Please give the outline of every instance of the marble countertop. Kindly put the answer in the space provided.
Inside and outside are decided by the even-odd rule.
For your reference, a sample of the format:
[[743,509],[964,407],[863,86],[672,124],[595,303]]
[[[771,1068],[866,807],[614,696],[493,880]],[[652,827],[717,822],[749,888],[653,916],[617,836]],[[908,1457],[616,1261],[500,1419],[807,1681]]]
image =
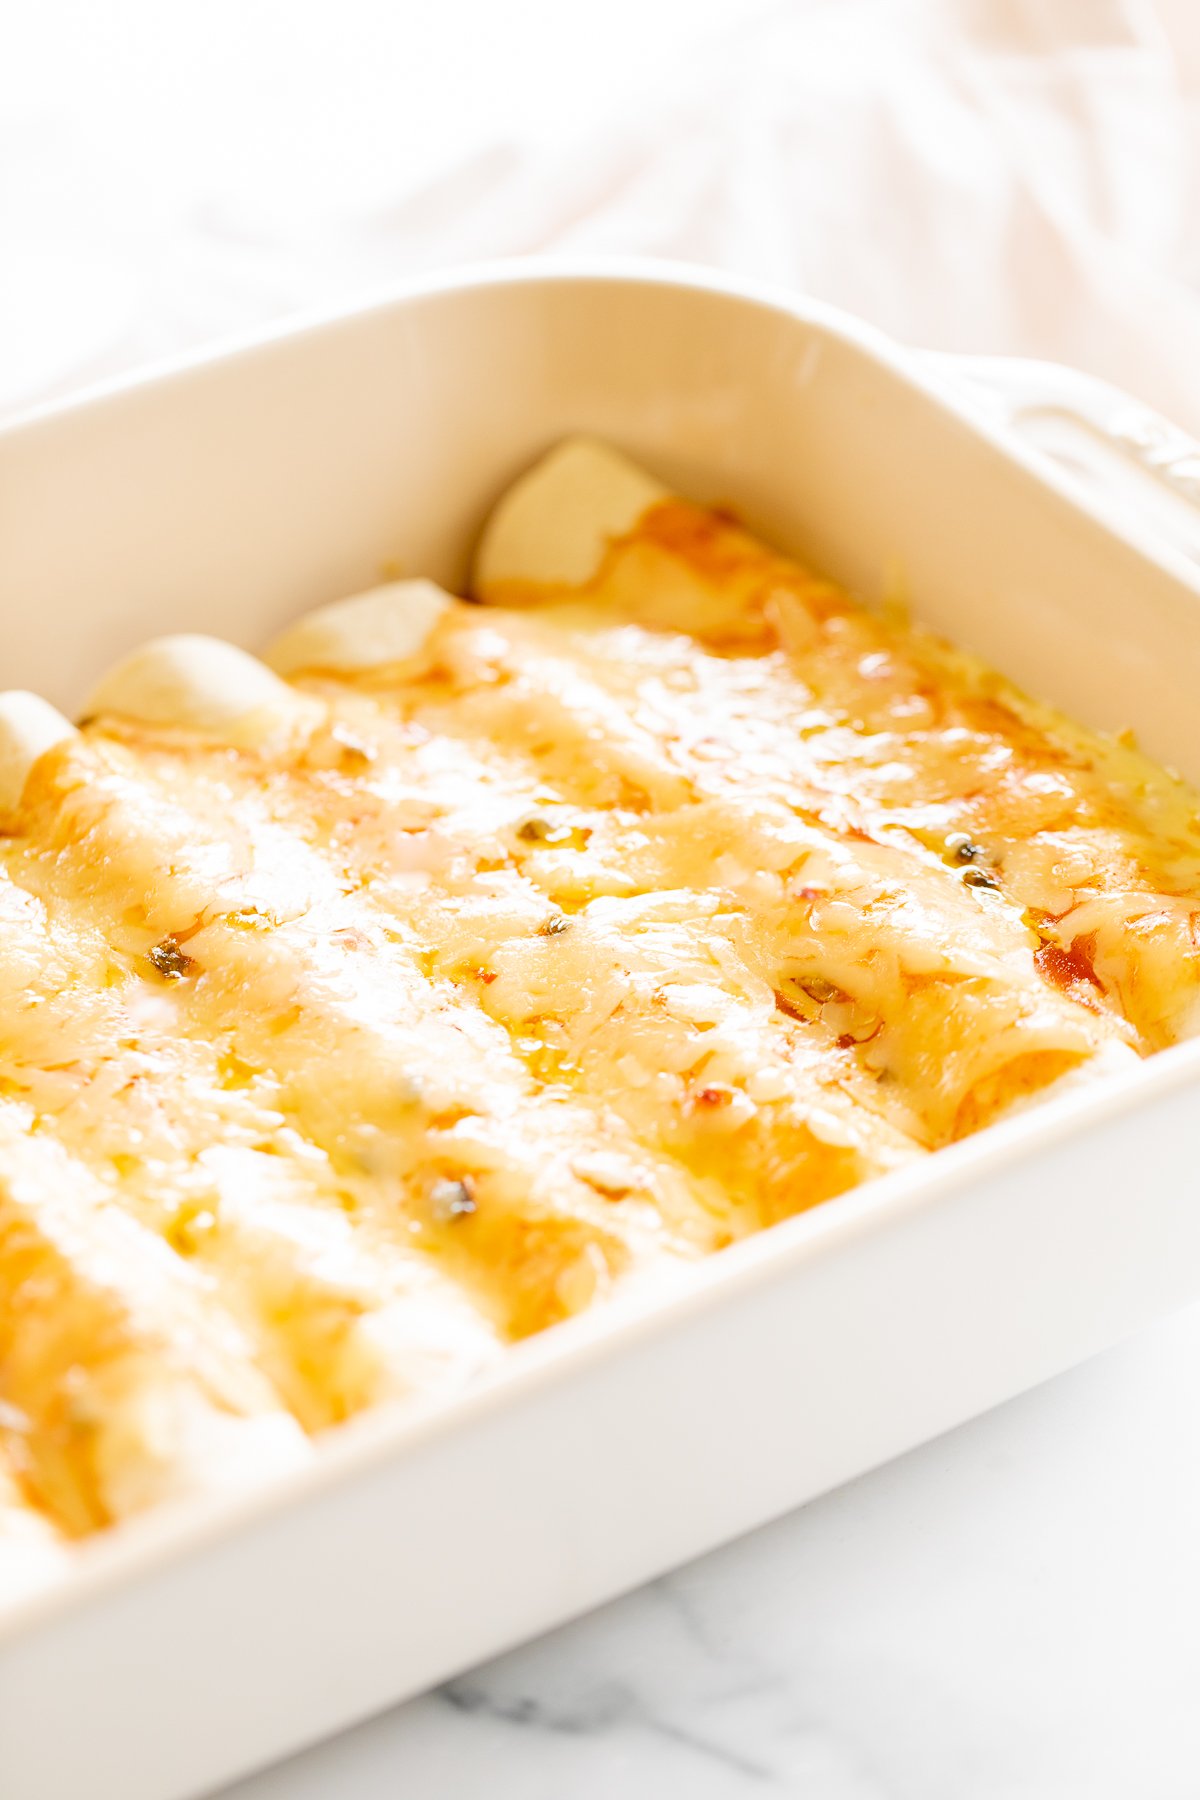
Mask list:
[[229,1789],[221,1800],[638,1800],[735,1800],[771,1792],[825,1800],[1196,1800],[1200,1785],[1200,1306],[1069,1374],[716,1553],[319,1748]]

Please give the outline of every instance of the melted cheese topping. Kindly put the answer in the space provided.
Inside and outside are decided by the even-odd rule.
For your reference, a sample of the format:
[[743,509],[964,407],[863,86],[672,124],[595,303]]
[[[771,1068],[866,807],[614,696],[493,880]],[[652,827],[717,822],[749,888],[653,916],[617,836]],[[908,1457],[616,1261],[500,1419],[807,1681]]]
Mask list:
[[[551,581],[508,572],[494,544],[477,605],[423,594],[421,631],[394,627],[391,588],[288,635],[276,659],[288,682],[167,642],[151,648],[146,707],[127,668],[101,687],[82,731],[37,729],[36,760],[0,839],[0,1552],[21,1544],[56,1568],[61,1541],[195,1487],[248,1478],[308,1455],[308,1435],[385,1397],[423,1395],[463,1380],[503,1348],[633,1281],[661,1282],[705,1253],[946,1144],[1056,1085],[1118,1067],[1188,1031],[1199,987],[1200,840],[1194,795],[1128,748],[1084,733],[903,621],[873,615],[715,515],[625,482],[638,517],[588,561],[556,542]],[[342,638],[365,615],[383,663]],[[224,700],[206,711],[196,695],[228,663]]]

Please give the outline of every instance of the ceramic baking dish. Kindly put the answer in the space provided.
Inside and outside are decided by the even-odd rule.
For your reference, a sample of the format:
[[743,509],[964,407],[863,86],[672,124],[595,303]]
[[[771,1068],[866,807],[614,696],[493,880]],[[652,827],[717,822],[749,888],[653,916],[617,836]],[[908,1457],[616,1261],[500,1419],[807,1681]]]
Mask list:
[[[522,1345],[472,1391],[426,1412],[380,1411],[330,1435],[305,1474],[234,1500],[162,1511],[88,1546],[70,1580],[0,1622],[0,1793],[14,1800],[182,1800],[359,1718],[783,1511],[1084,1357],[1200,1290],[1200,1045],[1184,1045],[1103,1087],[1059,1099],[720,1254],[660,1304],[618,1304]],[[1047,459],[980,417],[969,386],[988,370],[947,371],[812,303],[663,267],[547,268],[529,264],[415,286],[379,304],[28,419],[0,435],[0,585],[5,621],[3,684],[30,686],[69,707],[113,657],[154,632],[198,628],[254,646],[300,610],[372,582],[383,564],[457,583],[486,509],[515,473],[560,435],[583,429],[610,439],[690,497],[731,502],[759,532],[869,596],[901,585],[919,616],[1093,726],[1134,726],[1147,750],[1200,781],[1200,588],[1187,557],[1195,447],[1140,411],[1027,370],[991,384],[993,409],[1040,424],[1068,421],[1093,454],[1136,457],[1177,527],[1174,547],[1089,511]]]

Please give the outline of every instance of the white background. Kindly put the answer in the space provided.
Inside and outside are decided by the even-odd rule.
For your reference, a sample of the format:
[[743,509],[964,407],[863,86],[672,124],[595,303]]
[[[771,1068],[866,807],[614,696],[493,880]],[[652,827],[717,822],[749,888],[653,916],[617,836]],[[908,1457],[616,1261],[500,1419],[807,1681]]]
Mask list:
[[1065,358],[1123,381],[1200,430],[1200,6],[1193,0],[598,0],[205,0],[44,0],[0,9],[0,407],[304,306],[349,297],[404,271],[487,255],[572,247],[692,257],[792,283],[864,314],[909,341],[944,348],[1021,351]]
[[[487,255],[576,248],[687,256],[784,281],[856,309],[914,344],[1054,356],[1106,374],[1200,431],[1200,3],[1196,0],[686,0],[523,1],[217,0],[186,8],[159,0],[43,0],[0,15],[0,412],[297,309],[351,299],[401,273]],[[1200,1314],[1189,1315],[618,1606],[238,1790],[238,1800],[608,1800],[723,1800],[770,1791],[830,1800],[1189,1800],[1200,1796]]]

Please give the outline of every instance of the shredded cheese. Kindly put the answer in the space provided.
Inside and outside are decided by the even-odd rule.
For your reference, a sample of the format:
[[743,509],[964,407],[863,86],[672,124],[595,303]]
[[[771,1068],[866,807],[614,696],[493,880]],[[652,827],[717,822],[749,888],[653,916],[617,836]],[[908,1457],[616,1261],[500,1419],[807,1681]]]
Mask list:
[[[1096,1078],[1188,1032],[1200,995],[1200,840],[1196,796],[1128,746],[1084,733],[909,624],[873,615],[717,516],[622,478],[590,521],[576,496],[586,556],[563,537],[529,571],[504,563],[537,538],[537,486],[489,549],[476,605],[421,590],[421,622],[392,620],[404,583],[288,634],[274,676],[177,640],[155,649],[149,701],[134,663],[97,690],[100,708],[78,731],[38,716],[27,781],[10,780],[0,858],[0,1547],[27,1540],[54,1567],[63,1541],[178,1492],[293,1465],[312,1433],[382,1399],[441,1392],[532,1333],[634,1283],[666,1282],[698,1256],[920,1157],[1069,1081]],[[224,713],[205,689],[228,664],[238,678]],[[4,754],[20,769],[20,701]],[[346,640],[365,618],[373,655]]]

